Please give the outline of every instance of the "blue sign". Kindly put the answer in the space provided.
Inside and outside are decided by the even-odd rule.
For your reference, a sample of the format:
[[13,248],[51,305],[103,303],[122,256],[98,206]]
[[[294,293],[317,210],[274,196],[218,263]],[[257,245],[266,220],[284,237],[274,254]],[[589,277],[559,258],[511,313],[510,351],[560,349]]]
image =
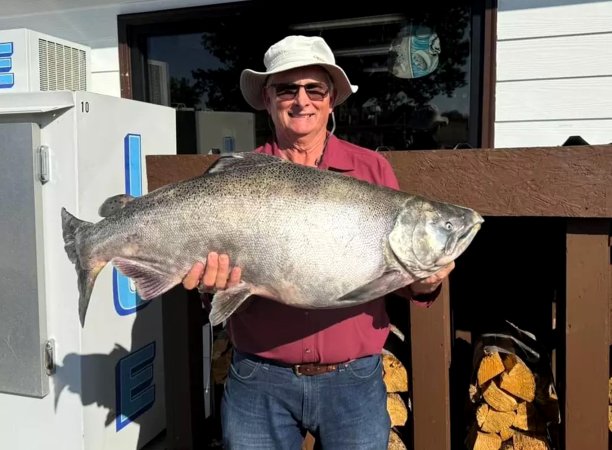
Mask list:
[[14,87],[14,73],[11,72],[12,68],[13,42],[0,42],[0,89],[5,89]]
[[116,423],[116,431],[120,431],[144,412],[151,408],[155,401],[154,369],[153,364],[156,352],[156,343],[152,342],[133,352],[118,361],[115,369],[116,383],[116,406],[117,410]]
[[[126,194],[136,197],[142,196],[141,134],[127,134],[124,139],[125,182],[125,188]],[[118,314],[122,316],[132,314],[149,303],[140,298],[136,292],[133,281],[113,268],[113,295],[115,308]]]

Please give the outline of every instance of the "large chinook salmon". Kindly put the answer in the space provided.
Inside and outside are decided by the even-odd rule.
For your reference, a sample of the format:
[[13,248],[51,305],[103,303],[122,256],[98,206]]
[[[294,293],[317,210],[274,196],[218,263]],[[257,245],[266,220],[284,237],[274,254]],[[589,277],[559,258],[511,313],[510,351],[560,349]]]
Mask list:
[[252,153],[247,153],[219,159],[203,176],[159,188],[141,197],[116,196],[109,199],[99,208],[104,219],[96,223],[81,221],[62,208],[63,233],[66,251],[78,274],[79,313],[82,326],[97,275],[110,262],[134,282],[138,295],[145,300],[152,299],[179,284],[196,261],[205,261],[208,252],[227,253],[233,264],[242,268],[241,283],[215,294],[209,319],[213,325],[221,324],[252,294],[301,308],[341,308],[367,302],[434,273],[458,257],[472,241],[484,219],[472,209],[439,202],[361,181],[344,175],[291,163],[275,157]]

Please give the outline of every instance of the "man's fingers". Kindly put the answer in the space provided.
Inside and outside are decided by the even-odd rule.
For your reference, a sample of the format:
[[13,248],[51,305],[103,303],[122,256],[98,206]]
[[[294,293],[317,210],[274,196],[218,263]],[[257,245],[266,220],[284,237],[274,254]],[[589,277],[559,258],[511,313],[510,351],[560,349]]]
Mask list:
[[447,277],[454,268],[455,266],[455,262],[453,261],[446,266],[441,269],[436,273],[424,280],[427,283],[432,284],[439,283]]
[[450,273],[455,267],[455,262],[453,261],[450,263],[438,272],[438,276],[439,280],[442,280],[447,277]]
[[215,252],[210,252],[207,257],[206,270],[204,271],[204,275],[202,279],[202,283],[205,288],[209,289],[215,286],[219,265],[219,255]]
[[227,286],[228,288],[236,285],[240,282],[241,276],[241,270],[239,267],[235,267],[231,270]]
[[214,286],[218,289],[225,289],[228,281],[229,273],[229,258],[227,254],[221,254],[218,258],[218,268],[217,272]]
[[204,271],[204,264],[201,262],[196,262],[192,267],[188,273],[183,280],[183,285],[187,290],[193,289],[198,286],[201,277]]

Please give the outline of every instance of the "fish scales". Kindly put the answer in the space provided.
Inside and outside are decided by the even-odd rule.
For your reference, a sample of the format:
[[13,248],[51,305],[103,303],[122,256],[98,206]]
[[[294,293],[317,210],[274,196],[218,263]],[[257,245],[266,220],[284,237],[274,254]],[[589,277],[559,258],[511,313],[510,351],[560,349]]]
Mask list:
[[[368,301],[407,284],[439,268],[435,261],[453,260],[468,246],[483,219],[469,208],[429,201],[420,197],[374,185],[346,176],[297,165],[264,155],[248,154],[242,157],[222,161],[203,176],[162,188],[130,201],[121,198],[117,211],[113,202],[104,219],[94,224],[81,221],[63,211],[65,246],[79,273],[80,311],[82,323],[97,273],[109,262],[134,279],[141,298],[147,299],[157,296],[179,283],[196,261],[202,261],[210,251],[227,253],[233,263],[242,268],[242,282],[237,286],[217,293],[213,301],[212,321],[220,323],[251,295],[262,295],[286,304],[306,308],[338,308]],[[440,231],[449,224],[457,229]],[[431,259],[426,268],[421,262]],[[432,219],[440,224],[432,227]]]

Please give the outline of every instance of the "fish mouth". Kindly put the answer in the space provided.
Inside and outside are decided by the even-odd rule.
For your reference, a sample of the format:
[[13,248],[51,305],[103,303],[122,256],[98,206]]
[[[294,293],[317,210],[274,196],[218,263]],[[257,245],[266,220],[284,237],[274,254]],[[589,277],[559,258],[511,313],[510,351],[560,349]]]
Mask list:
[[443,256],[436,261],[436,265],[440,267],[447,265],[463,253],[470,244],[481,227],[482,221],[481,219],[466,229],[464,233],[457,238],[456,243],[452,248],[446,250]]

